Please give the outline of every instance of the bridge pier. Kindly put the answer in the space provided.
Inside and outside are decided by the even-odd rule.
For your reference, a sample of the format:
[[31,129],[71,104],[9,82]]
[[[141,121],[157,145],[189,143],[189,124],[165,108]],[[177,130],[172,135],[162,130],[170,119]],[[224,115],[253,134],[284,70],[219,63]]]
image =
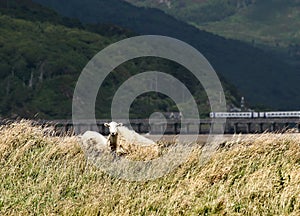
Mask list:
[[247,129],[246,128],[247,132],[247,133],[251,133],[251,123],[247,123],[246,125]]
[[286,131],[289,127],[289,123],[287,122],[286,121],[284,131]]
[[180,132],[180,127],[179,123],[175,123],[174,126],[174,132],[175,134],[179,134]]
[[259,123],[259,127],[260,133],[263,133],[264,131],[263,127],[264,123]]
[[[186,123],[186,133],[189,134],[189,133],[190,129],[189,131],[190,127],[190,124],[188,123]],[[200,131],[200,130],[199,129],[199,131]]]
[[234,123],[234,133],[238,133],[238,123]]
[[210,133],[217,134],[226,132],[225,131],[225,127],[227,126],[223,123],[218,122],[214,122],[214,123],[209,124],[210,129]]
[[141,127],[142,129],[142,123],[138,123],[140,124],[137,124],[138,129],[137,130],[138,133],[142,133]]
[[274,132],[276,129],[276,123],[274,122],[272,123],[271,124],[271,130],[270,128],[271,132]]

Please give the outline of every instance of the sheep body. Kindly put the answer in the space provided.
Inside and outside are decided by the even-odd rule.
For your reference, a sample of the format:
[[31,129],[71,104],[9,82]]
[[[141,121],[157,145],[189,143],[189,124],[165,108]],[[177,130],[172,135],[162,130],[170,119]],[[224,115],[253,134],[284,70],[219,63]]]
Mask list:
[[81,139],[81,144],[84,151],[88,153],[93,151],[95,152],[99,152],[108,151],[107,140],[104,136],[97,132],[93,131],[87,131],[80,137]]
[[130,155],[136,157],[140,159],[147,160],[155,158],[159,156],[159,148],[157,144],[153,141],[142,136],[134,131],[130,130],[126,127],[122,126],[118,126],[120,127],[117,127],[117,134],[113,136],[109,134],[108,141],[108,146],[112,146],[110,147],[115,150],[118,155],[124,155],[122,154]]

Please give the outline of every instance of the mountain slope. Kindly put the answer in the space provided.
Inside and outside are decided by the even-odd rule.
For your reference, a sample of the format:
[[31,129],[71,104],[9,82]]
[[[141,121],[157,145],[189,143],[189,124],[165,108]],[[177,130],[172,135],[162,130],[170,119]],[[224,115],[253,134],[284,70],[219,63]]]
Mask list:
[[[0,0],[0,86],[0,116],[10,118],[14,117],[39,118],[70,118],[72,112],[71,107],[74,88],[79,75],[84,67],[93,56],[105,47],[115,42],[133,35],[132,31],[113,25],[85,25],[76,20],[63,18],[54,12],[30,1],[10,1],[8,6],[5,1]],[[126,80],[133,75],[141,71],[164,69],[183,81],[190,90],[194,94],[199,106],[202,117],[208,117],[209,106],[206,102],[207,98],[199,83],[195,82],[192,77],[184,76],[185,69],[173,63],[153,58],[137,59],[121,65],[107,77],[102,87],[96,103],[96,110],[97,118],[109,118],[111,102],[116,89]],[[172,111],[177,110],[173,102],[164,96],[150,94],[139,97],[133,104],[131,115],[135,117],[145,117],[154,111]],[[229,103],[236,102],[236,90],[223,81]]]
[[258,44],[262,44],[270,46],[288,48],[291,50],[292,46],[300,43],[300,2],[296,0],[278,1],[280,0],[260,0],[246,8],[239,10],[234,15],[216,22],[202,23],[197,23],[200,28],[231,38],[234,38],[247,41]]
[[299,29],[300,23],[300,1],[296,0],[289,0],[285,1],[277,0],[231,0],[225,1],[221,0],[205,1],[189,0],[185,1],[181,0],[168,0],[164,1],[158,0],[124,0],[135,5],[145,7],[152,7],[160,9],[171,15],[194,25],[204,30],[229,38],[237,39],[253,43],[277,47],[279,46],[287,48],[294,54],[296,53],[294,44],[300,44],[300,39]]
[[300,101],[298,82],[300,81],[298,72],[289,65],[282,62],[282,60],[244,43],[225,39],[199,30],[194,27],[177,20],[155,9],[143,8],[138,8],[119,0],[103,1],[105,0],[90,0],[85,2],[77,0],[70,1],[66,0],[62,1],[56,0],[36,0],[36,1],[53,8],[60,13],[69,17],[75,17],[86,23],[112,23],[132,29],[140,34],[152,34],[165,35],[177,38],[189,43],[198,49],[211,63],[218,73],[237,87],[240,91],[251,103],[264,104],[281,109],[296,109],[300,108],[298,101]]
[[202,0],[123,0],[137,6],[141,7],[145,7],[156,8],[163,10],[167,13],[180,19],[189,22],[201,23],[221,20],[236,13],[240,9],[252,4],[255,3],[255,0]]

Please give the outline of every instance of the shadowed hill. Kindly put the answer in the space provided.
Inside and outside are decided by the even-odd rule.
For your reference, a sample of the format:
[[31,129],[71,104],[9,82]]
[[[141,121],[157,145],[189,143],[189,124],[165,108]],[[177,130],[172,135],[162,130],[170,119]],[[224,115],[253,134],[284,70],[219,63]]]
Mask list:
[[300,108],[298,101],[300,100],[299,92],[300,88],[298,84],[299,80],[299,76],[296,69],[277,58],[258,49],[244,43],[226,39],[201,31],[194,27],[177,20],[156,9],[144,8],[137,8],[123,1],[117,0],[106,1],[102,0],[91,0],[87,1],[71,0],[73,1],[65,0],[61,1],[57,0],[34,0],[51,7],[63,15],[70,17],[77,18],[86,23],[113,23],[131,29],[140,34],[150,34],[165,35],[177,38],[187,42],[198,49],[208,59],[219,74],[236,86],[245,97],[252,103],[264,104],[282,109],[296,109]]

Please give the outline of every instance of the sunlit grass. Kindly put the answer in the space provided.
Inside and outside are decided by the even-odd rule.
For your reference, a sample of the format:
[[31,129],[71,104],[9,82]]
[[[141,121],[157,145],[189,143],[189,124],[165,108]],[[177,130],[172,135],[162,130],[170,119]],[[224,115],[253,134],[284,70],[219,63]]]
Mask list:
[[212,215],[300,215],[300,136],[296,134],[273,134],[251,135],[244,137],[237,136],[225,143],[206,165],[201,166],[199,160],[201,153],[200,147],[193,152],[188,161],[168,175],[154,181],[138,182],[129,182],[111,177],[87,162],[76,137],[51,137],[49,132],[37,127],[33,127],[29,121],[21,122],[2,127],[0,133],[0,215],[98,215]]

